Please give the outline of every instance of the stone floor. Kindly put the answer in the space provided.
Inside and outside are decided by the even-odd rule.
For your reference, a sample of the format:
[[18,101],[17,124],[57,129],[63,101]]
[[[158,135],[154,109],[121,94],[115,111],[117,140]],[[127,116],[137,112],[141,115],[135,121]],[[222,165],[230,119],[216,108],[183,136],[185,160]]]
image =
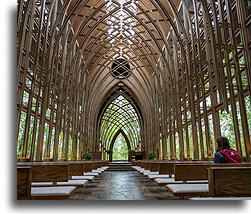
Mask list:
[[159,186],[153,182],[149,180],[138,172],[136,171],[106,171],[94,180],[93,182],[89,182],[84,188],[78,188],[71,197],[71,200],[176,200],[179,198],[173,196],[169,193],[167,191],[164,186]]

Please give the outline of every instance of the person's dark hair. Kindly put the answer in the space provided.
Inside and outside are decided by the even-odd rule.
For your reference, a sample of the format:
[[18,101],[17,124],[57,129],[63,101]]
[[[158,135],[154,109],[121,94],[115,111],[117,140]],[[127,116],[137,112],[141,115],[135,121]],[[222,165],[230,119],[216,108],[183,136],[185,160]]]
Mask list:
[[229,140],[225,137],[221,137],[217,139],[218,149],[216,150],[226,149],[230,149],[230,145]]

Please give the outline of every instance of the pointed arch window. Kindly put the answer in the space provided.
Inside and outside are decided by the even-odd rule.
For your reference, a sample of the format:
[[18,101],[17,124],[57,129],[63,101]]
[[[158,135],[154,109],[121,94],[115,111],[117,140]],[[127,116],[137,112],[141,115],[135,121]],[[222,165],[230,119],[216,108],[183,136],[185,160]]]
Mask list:
[[113,99],[107,104],[101,116],[100,125],[100,136],[101,148],[104,148],[106,150],[110,149],[110,145],[112,141],[115,134],[121,129],[125,134],[127,136],[130,143],[130,147],[133,149],[137,148],[140,149],[138,146],[141,141],[140,131],[141,129],[140,124],[140,117],[134,104],[122,93],[115,95]]

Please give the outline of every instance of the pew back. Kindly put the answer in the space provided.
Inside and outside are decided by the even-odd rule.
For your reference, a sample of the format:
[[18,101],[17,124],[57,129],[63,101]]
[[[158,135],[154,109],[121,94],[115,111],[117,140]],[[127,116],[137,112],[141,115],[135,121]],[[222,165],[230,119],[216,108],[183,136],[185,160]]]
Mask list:
[[158,165],[159,167],[159,163],[157,162],[151,162],[150,165],[150,171],[153,172],[158,172],[159,168]]
[[230,167],[232,168],[226,167],[213,167],[208,169],[209,185],[209,196],[215,197],[226,196],[241,196],[246,197],[244,196],[250,197],[251,195],[251,167]]
[[174,174],[175,172],[174,166],[180,164],[201,164],[205,163],[206,164],[212,163],[214,162],[202,161],[160,161],[159,164],[159,174]]
[[31,166],[32,168],[32,182],[61,182],[68,181],[69,171],[69,164],[61,163],[55,163],[47,162],[49,163],[43,162],[34,162],[32,163],[17,163],[18,166]]
[[72,176],[82,176],[84,172],[84,167],[82,163],[70,163],[69,166],[69,174],[70,178]]
[[208,168],[213,167],[220,167],[218,168],[225,167],[250,167],[251,165],[250,163],[229,163],[219,164],[213,163],[209,164],[203,163],[197,163],[193,164],[177,164],[174,166],[175,172],[175,176],[174,176],[176,181],[183,181],[202,180],[207,180],[208,178]]

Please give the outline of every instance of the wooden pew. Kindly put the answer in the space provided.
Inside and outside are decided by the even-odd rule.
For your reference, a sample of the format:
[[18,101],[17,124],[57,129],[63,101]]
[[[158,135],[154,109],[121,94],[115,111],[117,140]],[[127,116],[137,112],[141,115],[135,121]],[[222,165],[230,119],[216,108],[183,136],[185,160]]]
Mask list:
[[93,181],[95,177],[93,176],[83,176],[84,172],[84,164],[83,162],[85,161],[66,161],[67,164],[69,164],[69,180],[75,180],[76,183],[76,180],[84,180]]
[[159,172],[159,162],[155,161],[156,162],[150,162],[150,171],[153,172]]
[[144,163],[144,167],[146,170],[150,170],[150,166],[151,162],[149,161],[145,161]]
[[69,163],[69,175],[70,177],[73,176],[83,175],[84,171],[84,165],[81,163],[75,162],[77,163],[72,162],[74,163]]
[[168,183],[181,183],[179,182],[175,182],[174,179],[171,179],[174,175],[175,170],[174,169],[175,165],[182,164],[199,164],[204,163],[208,164],[213,162],[203,161],[158,161],[158,167],[159,175],[150,175],[148,176],[150,180],[152,180],[159,179],[155,181],[159,184],[157,185],[165,185],[165,179],[169,180]]
[[[184,182],[192,181],[207,180],[208,178],[208,168],[212,167],[225,168],[223,167],[231,168],[235,167],[239,168],[243,168],[250,167],[251,165],[250,163],[246,163],[234,164],[230,163],[228,164],[181,164],[175,165],[175,180],[178,181],[186,181]],[[184,196],[208,196],[209,194],[209,188],[208,184],[192,184],[188,183],[190,184],[172,184],[166,185],[166,189],[171,192],[174,196],[179,196],[183,199]]]
[[242,163],[224,163],[220,164],[214,163],[197,163],[177,164],[174,166],[175,176],[174,176],[176,181],[187,181],[204,180],[208,180],[208,168],[211,167],[250,167],[251,165],[251,163],[246,162]]
[[19,166],[21,167],[17,167],[17,198],[18,200],[29,199],[31,198],[31,181],[32,177],[31,171],[31,167],[23,167]]
[[71,168],[70,174],[73,180],[74,179],[86,179],[90,181],[93,181],[96,175],[97,176],[98,176],[100,172],[92,172],[92,170],[97,169],[96,167],[104,164],[99,161],[71,161],[73,162],[69,162],[70,170]]
[[16,166],[28,166],[32,167],[32,181],[35,182],[43,182],[52,181],[57,182],[64,181],[68,181],[69,173],[69,165],[64,162],[20,162],[16,164],[18,165]]
[[[68,164],[54,163],[37,163],[32,162],[34,163],[17,163],[18,167],[17,168],[25,166],[26,168],[27,166],[31,167],[31,182],[51,182],[56,185],[58,181],[59,182],[67,182],[68,180],[68,175],[69,169]],[[73,193],[76,188],[75,186],[61,186],[39,187],[32,187],[28,186],[28,188],[30,188],[26,190],[31,192],[31,196],[25,199],[39,200],[58,199],[68,199],[72,193]],[[18,175],[17,179],[17,183],[19,183],[22,178]],[[29,176],[28,174],[27,177]]]
[[209,197],[194,197],[188,199],[190,200],[251,200],[251,167],[212,167],[208,169],[209,187]]
[[180,164],[190,164],[194,165],[201,164],[210,164],[214,162],[204,161],[166,161],[164,162],[159,162],[159,174],[167,174],[171,175],[175,173],[175,171],[174,166]]
[[209,187],[209,196],[213,197],[232,196],[247,197],[251,197],[251,167],[230,167],[232,168],[226,167],[212,167],[208,169]]

